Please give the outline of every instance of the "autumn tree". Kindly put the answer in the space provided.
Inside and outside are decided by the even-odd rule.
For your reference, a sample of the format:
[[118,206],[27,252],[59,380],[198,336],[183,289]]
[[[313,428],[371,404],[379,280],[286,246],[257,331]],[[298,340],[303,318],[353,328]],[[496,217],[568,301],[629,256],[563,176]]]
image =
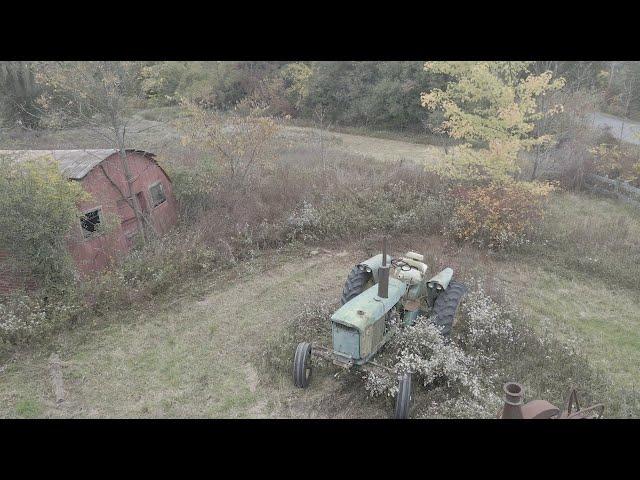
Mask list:
[[443,117],[442,129],[452,138],[463,142],[454,152],[448,156],[447,174],[457,178],[481,178],[492,181],[502,181],[514,178],[519,171],[518,160],[520,154],[534,147],[553,141],[549,134],[535,135],[534,130],[537,123],[546,116],[554,115],[562,110],[562,105],[557,105],[541,110],[538,101],[546,95],[563,87],[565,81],[561,78],[554,79],[549,71],[536,75],[527,72],[531,62],[426,62],[424,69],[430,73],[446,76],[446,87],[433,89],[421,95],[422,105],[432,111],[441,110]]
[[184,115],[175,123],[181,134],[181,144],[191,149],[202,161],[187,168],[182,164],[174,168],[172,173],[177,183],[183,187],[175,189],[178,199],[183,206],[188,205],[189,216],[196,216],[210,208],[216,197],[214,193],[219,188],[230,190],[242,194],[246,193],[264,171],[264,167],[272,165],[275,155],[277,124],[260,109],[255,110],[245,115],[232,115],[205,108],[194,102],[183,99],[182,105]]
[[435,88],[421,95],[422,105],[432,111],[439,110],[443,117],[441,128],[452,138],[462,143],[446,155],[446,163],[438,167],[441,174],[458,181],[451,196],[454,204],[448,231],[455,239],[468,241],[492,248],[502,248],[519,245],[526,242],[535,224],[542,216],[543,201],[550,191],[550,186],[535,182],[518,181],[520,155],[535,147],[553,141],[551,135],[536,133],[536,123],[546,117],[562,111],[562,105],[540,107],[539,99],[563,87],[564,79],[554,79],[549,71],[536,75],[528,72],[531,62],[427,62],[424,68],[431,73],[444,76],[446,80],[445,88]]

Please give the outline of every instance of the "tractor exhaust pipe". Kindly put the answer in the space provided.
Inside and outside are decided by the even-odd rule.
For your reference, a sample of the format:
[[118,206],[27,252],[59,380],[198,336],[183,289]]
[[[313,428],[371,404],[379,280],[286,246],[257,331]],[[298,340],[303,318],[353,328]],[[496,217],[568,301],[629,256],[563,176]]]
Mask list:
[[378,272],[378,297],[383,298],[388,298],[389,271],[389,267],[387,264],[387,244],[386,237],[383,237],[383,251],[382,266],[379,267]]

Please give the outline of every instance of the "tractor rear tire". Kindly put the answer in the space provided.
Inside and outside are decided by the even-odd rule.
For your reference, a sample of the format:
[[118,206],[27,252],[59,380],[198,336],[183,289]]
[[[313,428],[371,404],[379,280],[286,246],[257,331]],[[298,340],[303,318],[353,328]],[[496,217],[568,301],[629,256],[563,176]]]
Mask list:
[[305,388],[308,386],[312,371],[311,364],[311,344],[306,342],[300,342],[297,347],[294,358],[293,375],[294,385],[299,388]]
[[365,268],[361,269],[356,265],[349,274],[342,291],[341,304],[343,305],[353,298],[357,296],[374,284],[373,276],[373,272],[367,272]]
[[394,418],[399,419],[406,419],[409,417],[409,413],[412,401],[412,373],[404,373],[399,380],[399,389],[396,398],[395,413]]
[[435,318],[434,323],[441,328],[442,335],[448,338],[456,322],[456,313],[463,297],[467,292],[466,286],[461,283],[452,280],[449,284],[447,289],[436,298],[434,305],[434,310]]

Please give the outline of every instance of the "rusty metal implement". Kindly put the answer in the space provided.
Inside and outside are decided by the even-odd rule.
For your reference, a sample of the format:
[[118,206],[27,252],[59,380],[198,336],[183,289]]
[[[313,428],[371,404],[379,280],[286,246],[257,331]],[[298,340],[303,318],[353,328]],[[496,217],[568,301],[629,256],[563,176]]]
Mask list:
[[504,405],[498,414],[498,418],[503,419],[581,419],[602,418],[604,410],[604,404],[598,404],[582,409],[580,407],[577,396],[577,390],[573,387],[562,411],[557,407],[545,400],[533,400],[524,404],[524,389],[521,384],[513,382],[508,382],[503,386],[504,394]]

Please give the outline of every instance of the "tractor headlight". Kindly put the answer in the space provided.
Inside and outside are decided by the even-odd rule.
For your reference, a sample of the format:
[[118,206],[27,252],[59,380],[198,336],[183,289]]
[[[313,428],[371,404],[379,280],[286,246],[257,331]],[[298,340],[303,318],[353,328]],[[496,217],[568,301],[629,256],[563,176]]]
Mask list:
[[442,286],[440,284],[436,284],[436,288],[438,291],[442,290]]
[[428,288],[431,289],[435,286],[433,284],[432,282],[428,282],[427,285]]

